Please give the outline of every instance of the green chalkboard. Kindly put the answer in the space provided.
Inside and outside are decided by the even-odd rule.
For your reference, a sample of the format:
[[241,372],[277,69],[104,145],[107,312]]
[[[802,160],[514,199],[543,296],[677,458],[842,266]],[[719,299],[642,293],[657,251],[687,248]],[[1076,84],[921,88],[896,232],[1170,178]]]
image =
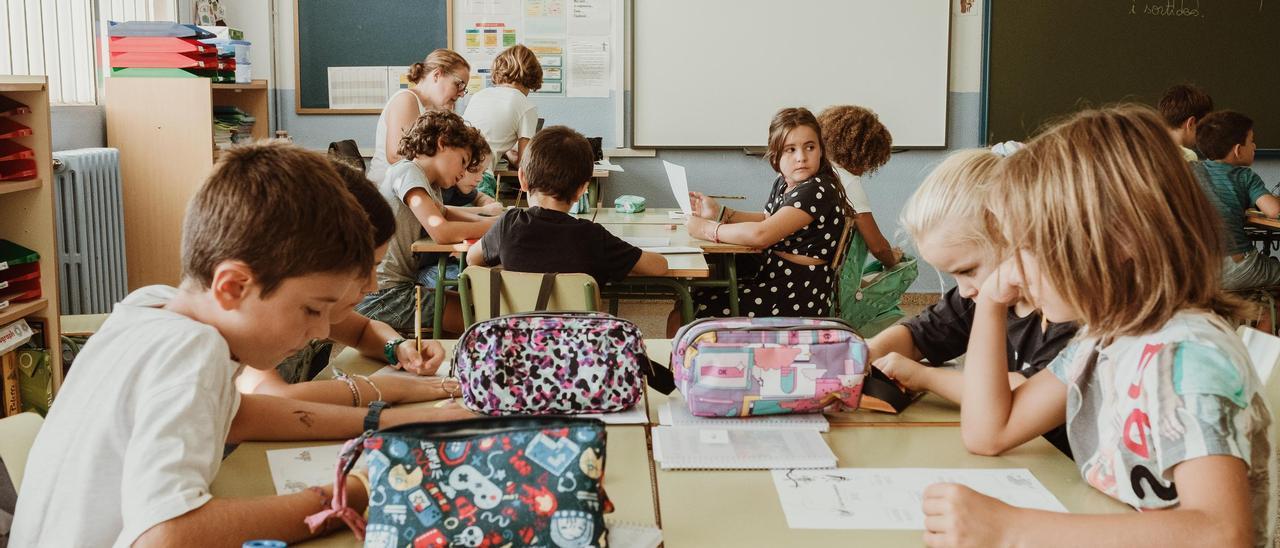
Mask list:
[[1210,93],[1217,108],[1237,110],[1253,117],[1259,149],[1280,150],[1280,0],[987,0],[984,78],[984,136],[987,144],[1034,135],[1043,123],[1083,108],[1130,100],[1155,106],[1165,88],[1178,83],[1194,83]]
[[328,68],[334,66],[407,66],[420,61],[434,49],[450,47],[451,0],[295,0],[297,62],[297,110],[302,113],[329,108],[328,93]]

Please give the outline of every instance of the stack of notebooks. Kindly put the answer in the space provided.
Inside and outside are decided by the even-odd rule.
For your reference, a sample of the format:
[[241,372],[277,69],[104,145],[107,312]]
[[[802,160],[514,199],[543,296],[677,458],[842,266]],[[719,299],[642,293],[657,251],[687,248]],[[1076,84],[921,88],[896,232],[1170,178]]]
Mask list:
[[18,120],[31,112],[28,106],[8,96],[0,95],[0,181],[15,181],[31,179],[38,175],[33,150],[19,142],[19,138],[31,136],[33,130]]
[[663,469],[765,469],[834,468],[837,460],[821,435],[830,428],[826,418],[820,414],[766,416],[742,418],[713,418],[692,416],[682,398],[672,398],[659,409],[660,424],[653,432],[653,456]]
[[196,26],[165,22],[128,21],[113,24],[110,29],[110,60],[113,76],[124,77],[207,77],[216,82],[235,82],[236,73],[235,57],[222,57],[216,45],[204,43],[200,40],[213,39],[215,35]]
[[215,148],[224,149],[236,144],[252,140],[252,131],[256,120],[253,116],[233,106],[213,106],[213,135]]

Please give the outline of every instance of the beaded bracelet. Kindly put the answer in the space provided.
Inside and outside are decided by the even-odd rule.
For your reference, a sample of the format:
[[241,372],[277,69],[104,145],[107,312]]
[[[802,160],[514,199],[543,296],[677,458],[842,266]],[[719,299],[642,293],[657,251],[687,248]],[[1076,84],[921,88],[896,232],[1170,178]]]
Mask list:
[[352,375],[352,377],[363,380],[371,386],[374,391],[376,395],[376,401],[385,401],[382,394],[380,390],[376,385],[368,376],[362,375]]
[[362,402],[359,393],[359,391],[354,382],[345,372],[335,367],[334,370],[334,376],[335,380],[340,380],[345,382],[352,394],[352,407],[360,407]]

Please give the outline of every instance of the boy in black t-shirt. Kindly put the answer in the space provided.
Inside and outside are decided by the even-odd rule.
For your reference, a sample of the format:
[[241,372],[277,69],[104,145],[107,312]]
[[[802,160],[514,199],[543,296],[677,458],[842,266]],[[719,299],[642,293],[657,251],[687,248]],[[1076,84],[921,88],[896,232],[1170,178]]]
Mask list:
[[603,226],[567,214],[571,207],[586,190],[592,174],[594,154],[587,140],[578,132],[563,126],[554,126],[538,132],[527,147],[518,172],[521,189],[529,193],[530,208],[507,210],[478,242],[468,250],[467,265],[500,266],[512,271],[542,273],[587,273],[601,283],[621,280],[629,275],[654,276],[665,274],[668,268],[665,256],[640,250],[610,233]]

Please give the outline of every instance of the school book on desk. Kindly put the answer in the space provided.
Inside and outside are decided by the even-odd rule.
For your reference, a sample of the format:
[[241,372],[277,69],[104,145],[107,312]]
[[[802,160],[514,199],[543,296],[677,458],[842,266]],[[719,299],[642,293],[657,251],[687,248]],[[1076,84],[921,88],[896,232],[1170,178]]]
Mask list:
[[653,431],[653,456],[663,469],[777,469],[800,468],[833,468],[837,459],[817,430],[771,430],[707,428],[658,426]]
[[711,428],[812,430],[826,433],[829,429],[829,421],[820,413],[772,415],[766,415],[746,417],[701,417],[693,415],[689,410],[686,402],[681,398],[673,395],[670,400],[662,404],[659,410],[659,424],[676,427]]

